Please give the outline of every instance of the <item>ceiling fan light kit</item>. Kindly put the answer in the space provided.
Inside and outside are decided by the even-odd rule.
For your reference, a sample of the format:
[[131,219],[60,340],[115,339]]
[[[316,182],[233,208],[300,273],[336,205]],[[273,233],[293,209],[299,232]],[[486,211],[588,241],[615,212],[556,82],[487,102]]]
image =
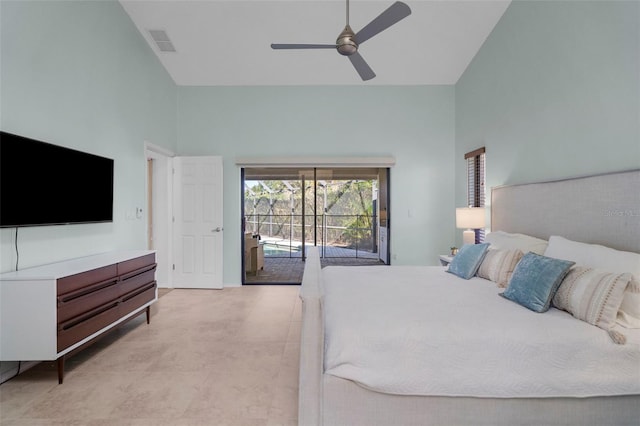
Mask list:
[[375,77],[375,74],[358,51],[359,46],[364,42],[388,28],[411,14],[410,8],[404,3],[397,1],[370,22],[357,33],[354,33],[349,24],[349,0],[346,0],[346,26],[339,35],[335,44],[271,44],[272,49],[320,49],[335,48],[342,56],[347,56],[363,81],[369,80]]

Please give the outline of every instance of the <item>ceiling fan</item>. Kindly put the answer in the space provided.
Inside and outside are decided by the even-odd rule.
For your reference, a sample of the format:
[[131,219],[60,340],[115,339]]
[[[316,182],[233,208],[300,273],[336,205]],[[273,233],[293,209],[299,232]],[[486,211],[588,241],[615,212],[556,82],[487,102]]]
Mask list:
[[349,0],[346,0],[346,25],[334,44],[271,44],[272,49],[324,49],[335,48],[341,54],[348,57],[354,67],[360,76],[364,81],[374,78],[376,75],[363,58],[358,51],[359,46],[364,42],[398,22],[411,14],[409,6],[402,2],[397,1],[370,22],[358,32],[354,33],[349,24]]

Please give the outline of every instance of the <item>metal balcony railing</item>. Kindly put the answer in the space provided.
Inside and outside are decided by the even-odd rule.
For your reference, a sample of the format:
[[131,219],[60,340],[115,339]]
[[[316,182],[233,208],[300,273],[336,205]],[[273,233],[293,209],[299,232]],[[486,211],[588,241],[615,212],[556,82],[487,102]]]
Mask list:
[[305,215],[303,228],[303,215],[251,214],[245,216],[245,232],[251,232],[260,236],[260,242],[263,246],[265,257],[302,257],[302,243],[308,246],[316,245],[321,248],[321,255],[326,258],[349,257],[377,258],[377,222],[375,216],[367,215],[335,215],[329,214],[315,215]]

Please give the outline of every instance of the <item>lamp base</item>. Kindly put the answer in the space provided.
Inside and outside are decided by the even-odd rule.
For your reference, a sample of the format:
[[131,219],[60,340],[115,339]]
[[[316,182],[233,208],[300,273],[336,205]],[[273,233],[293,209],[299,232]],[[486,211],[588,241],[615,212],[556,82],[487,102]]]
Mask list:
[[472,229],[468,229],[463,232],[463,243],[466,244],[475,244],[475,233]]

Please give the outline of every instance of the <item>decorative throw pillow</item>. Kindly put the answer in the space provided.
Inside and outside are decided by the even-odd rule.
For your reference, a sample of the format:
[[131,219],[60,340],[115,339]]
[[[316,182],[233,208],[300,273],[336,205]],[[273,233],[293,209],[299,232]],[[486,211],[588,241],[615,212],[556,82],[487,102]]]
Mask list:
[[630,273],[616,274],[581,266],[575,266],[568,272],[553,298],[553,305],[559,309],[565,310],[577,318],[608,331],[615,325],[618,311],[622,302],[625,290],[633,277]]
[[467,244],[462,246],[458,252],[453,258],[447,271],[464,279],[469,279],[475,275],[487,251],[489,245],[487,242],[482,244]]
[[629,272],[634,276],[632,282],[626,289],[618,315],[618,324],[627,328],[640,328],[640,283],[640,253],[616,250],[612,248],[600,245],[577,242],[558,236],[550,236],[548,247],[544,254],[548,256],[574,261],[579,265],[618,274]]
[[517,264],[524,254],[521,250],[517,249],[505,250],[489,249],[486,254],[478,270],[477,274],[479,277],[487,279],[497,283],[498,287],[502,288],[506,287]]
[[624,293],[622,302],[617,315],[617,323],[626,328],[640,328],[640,282],[634,277],[633,277]]
[[551,258],[530,252],[525,254],[515,268],[507,289],[500,295],[525,307],[535,312],[541,313],[547,311],[556,292],[563,279],[569,270],[574,264],[574,262]]

